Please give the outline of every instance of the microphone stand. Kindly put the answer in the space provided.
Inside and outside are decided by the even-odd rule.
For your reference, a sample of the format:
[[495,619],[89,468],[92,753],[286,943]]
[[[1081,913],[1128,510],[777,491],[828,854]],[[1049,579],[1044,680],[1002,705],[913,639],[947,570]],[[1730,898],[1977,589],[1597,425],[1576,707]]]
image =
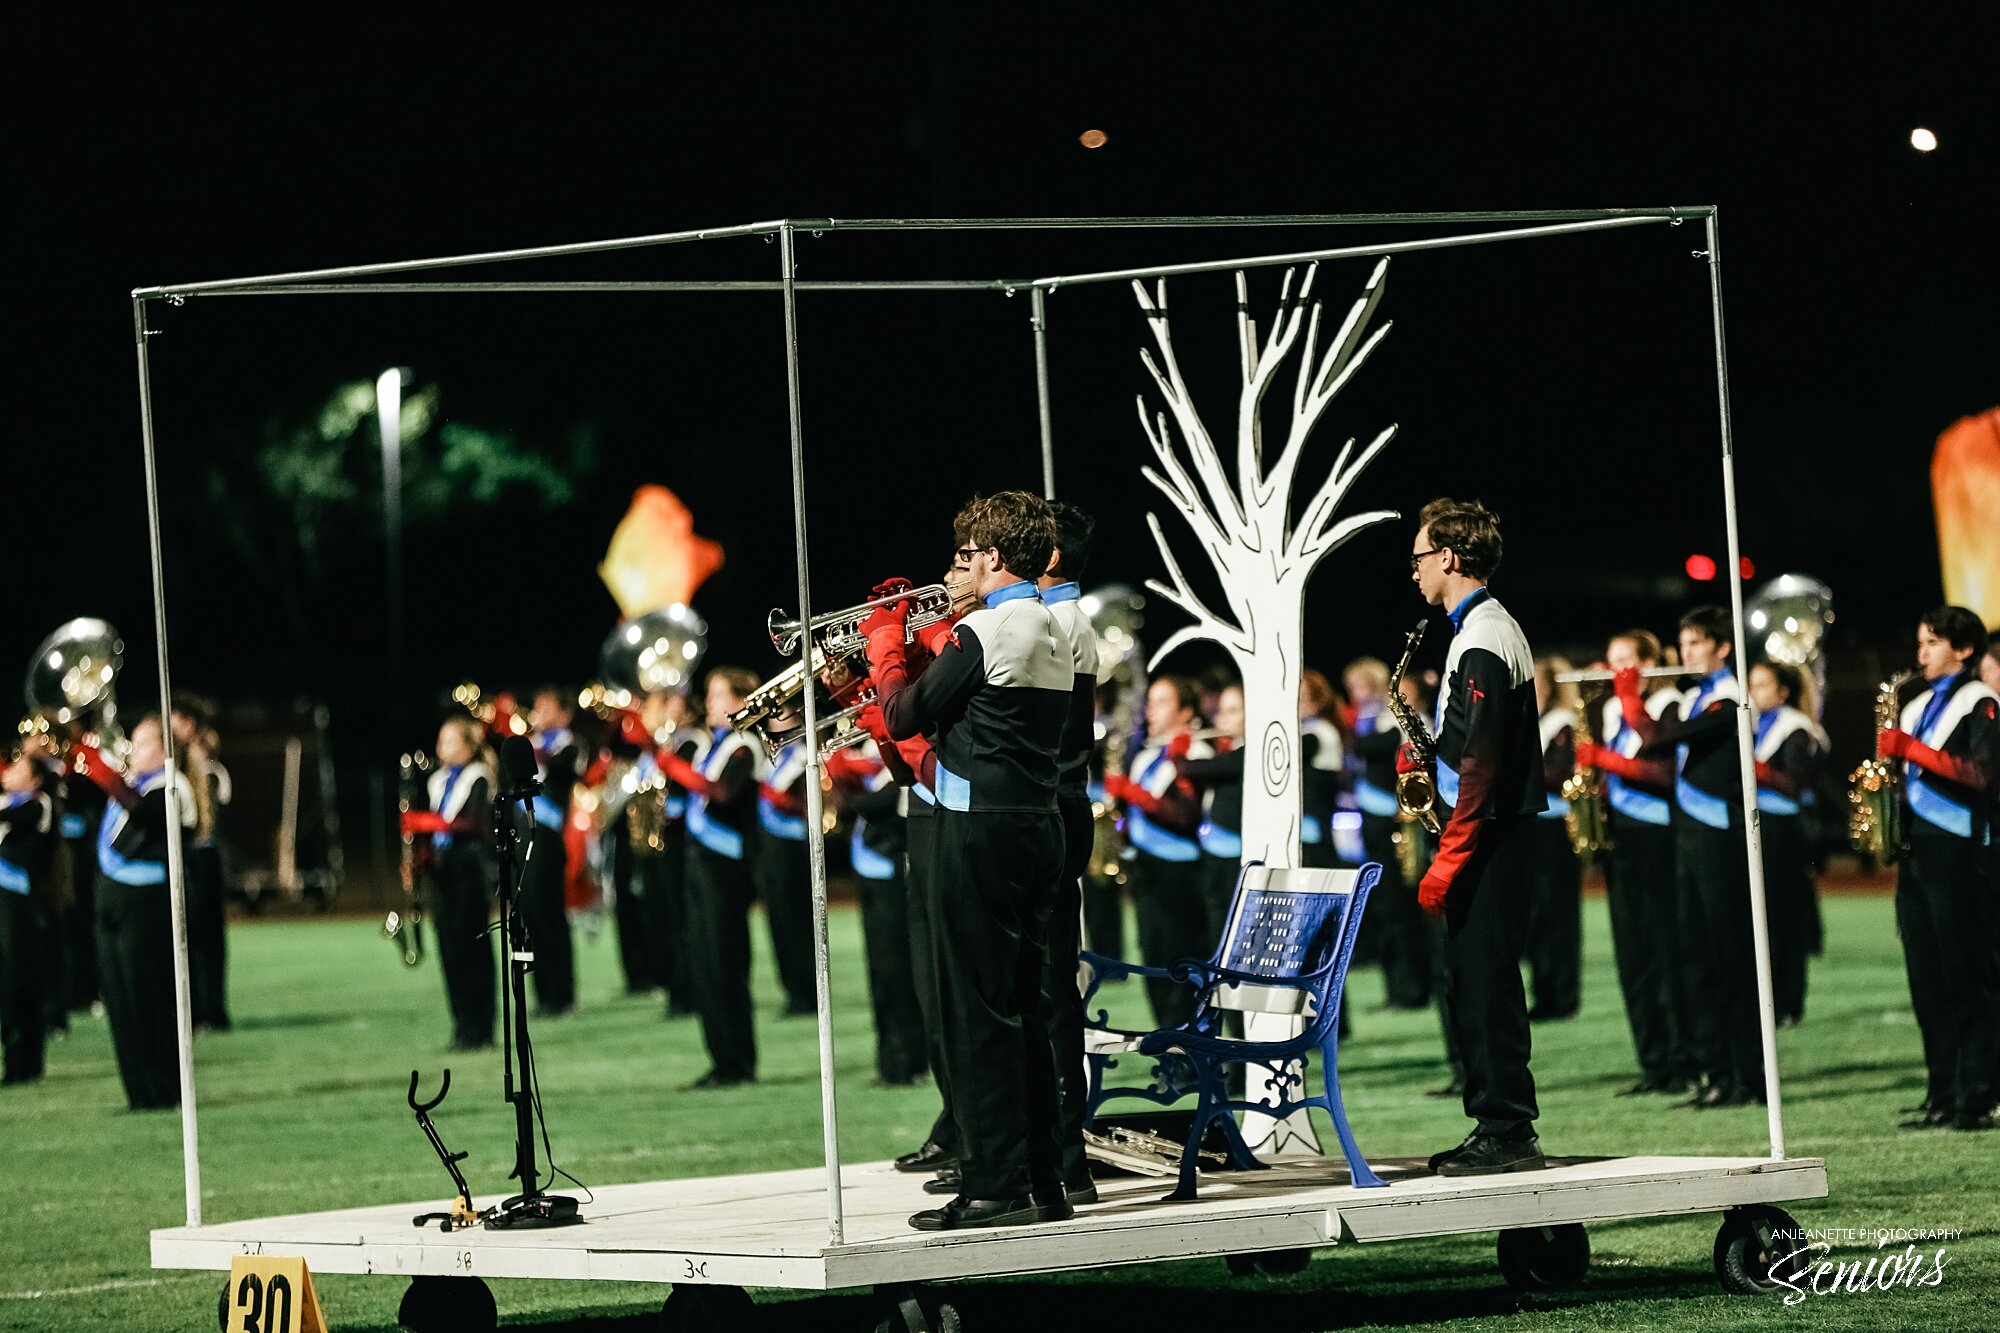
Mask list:
[[[509,785],[498,792],[493,807],[493,833],[498,862],[501,939],[507,962],[501,1012],[505,1100],[513,1105],[516,1125],[516,1156],[512,1177],[518,1180],[521,1192],[490,1209],[485,1224],[492,1228],[552,1226],[580,1222],[577,1200],[541,1190],[535,1147],[535,1092],[525,979],[534,957],[521,925],[516,896],[528,855],[520,852],[519,826],[514,816],[517,802],[525,806],[541,791],[542,783],[531,762]],[[500,771],[506,781],[508,765],[503,761]]]

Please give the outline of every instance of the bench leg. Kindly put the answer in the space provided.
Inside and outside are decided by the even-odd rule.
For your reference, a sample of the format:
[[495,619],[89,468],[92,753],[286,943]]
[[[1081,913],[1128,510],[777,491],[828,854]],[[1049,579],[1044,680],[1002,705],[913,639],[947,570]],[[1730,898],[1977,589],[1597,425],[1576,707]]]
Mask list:
[[1338,1079],[1336,1041],[1330,1039],[1322,1046],[1323,1076],[1327,1108],[1350,1171],[1351,1183],[1357,1187],[1384,1187],[1387,1183],[1375,1173],[1361,1152],[1347,1120]]

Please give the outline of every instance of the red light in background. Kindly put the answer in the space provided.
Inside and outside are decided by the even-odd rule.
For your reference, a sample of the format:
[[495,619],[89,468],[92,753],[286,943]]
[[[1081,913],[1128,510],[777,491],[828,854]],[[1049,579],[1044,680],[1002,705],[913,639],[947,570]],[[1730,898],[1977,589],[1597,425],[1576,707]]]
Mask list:
[[1747,557],[1741,557],[1739,561],[1739,573],[1742,580],[1747,581],[1755,576],[1755,568],[1753,562]]
[[1716,576],[1717,568],[1715,560],[1704,554],[1695,554],[1688,557],[1684,566],[1687,576],[1694,581],[1712,581]]

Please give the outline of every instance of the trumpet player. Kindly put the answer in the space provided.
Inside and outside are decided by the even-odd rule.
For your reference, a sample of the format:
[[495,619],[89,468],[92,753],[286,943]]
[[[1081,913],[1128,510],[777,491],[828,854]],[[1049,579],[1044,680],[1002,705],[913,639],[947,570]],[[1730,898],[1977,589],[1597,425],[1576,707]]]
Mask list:
[[[1698,1092],[1699,1066],[1688,1043],[1684,975],[1676,960],[1686,951],[1680,940],[1676,898],[1672,763],[1662,756],[1641,757],[1642,734],[1627,722],[1618,697],[1604,702],[1599,743],[1579,742],[1577,764],[1605,773],[1611,847],[1603,863],[1615,961],[1639,1070],[1639,1079],[1619,1095]],[[1664,677],[1640,677],[1640,671],[1661,666],[1664,655],[1659,639],[1649,630],[1633,628],[1609,640],[1605,662],[1613,672],[1632,672],[1633,691],[1642,691],[1640,708],[1655,727],[1678,722],[1681,696]]]
[[1561,791],[1575,768],[1575,743],[1581,700],[1575,684],[1557,684],[1556,675],[1571,668],[1562,657],[1542,657],[1535,660],[1533,679],[1543,757],[1542,772],[1546,805],[1532,824],[1534,888],[1526,954],[1532,981],[1533,1002],[1528,1012],[1531,1022],[1574,1018],[1580,1006],[1582,864],[1572,845],[1566,823],[1569,807]]
[[1056,541],[1056,523],[1045,501],[1024,491],[1007,491],[969,502],[953,526],[965,534],[958,555],[984,604],[956,623],[935,660],[913,684],[909,678],[906,642],[907,601],[880,606],[861,625],[888,735],[897,740],[928,732],[935,737],[935,820],[930,915],[953,1118],[959,1137],[957,1197],[909,1219],[920,1231],[1028,1224],[1071,1216],[1061,1177],[1057,1080],[1042,984],[1045,947],[1065,854],[1055,792],[1073,683],[1072,651],[1060,624],[1039,597],[1036,582],[1049,568]]
[[1904,705],[1898,727],[1879,733],[1876,750],[1884,758],[1904,762],[1907,848],[1897,877],[1896,913],[1927,1070],[1927,1094],[1909,1128],[1992,1129],[1992,1110],[2000,1097],[2000,961],[2000,885],[1993,881],[1994,785],[2000,774],[2000,721],[1996,720],[1996,693],[1978,678],[1978,662],[1988,643],[1978,616],[1964,607],[1944,606],[1926,615],[1918,627],[1916,659],[1928,688]]
[[665,774],[686,789],[688,954],[704,1039],[712,1068],[692,1085],[697,1088],[731,1087],[755,1081],[756,1049],[750,992],[749,912],[755,889],[749,858],[756,829],[758,788],[767,768],[758,742],[730,727],[729,720],[759,683],[753,673],[733,666],[711,669],[705,683],[706,720],[711,731],[707,747],[693,764],[671,749],[656,755]]
[[[1504,549],[1497,519],[1483,504],[1438,498],[1422,508],[1410,558],[1411,579],[1426,602],[1446,610],[1455,633],[1446,663],[1436,747],[1437,803],[1449,809],[1436,856],[1418,888],[1419,905],[1445,921],[1446,1007],[1464,1068],[1463,1106],[1476,1125],[1459,1147],[1431,1157],[1431,1169],[1441,1175],[1478,1175],[1536,1169],[1545,1165],[1534,1127],[1539,1112],[1530,1064],[1531,1039],[1520,967],[1529,924],[1533,817],[1546,806],[1529,645],[1520,627],[1488,589]],[[1415,763],[1405,750],[1398,767]]]
[[1755,709],[1754,764],[1764,873],[1768,900],[1776,1021],[1780,1028],[1793,1026],[1802,1018],[1807,983],[1807,955],[1817,949],[1819,916],[1807,811],[1829,747],[1828,737],[1811,715],[1808,676],[1792,665],[1771,661],[1753,665],[1746,676],[1751,705]]

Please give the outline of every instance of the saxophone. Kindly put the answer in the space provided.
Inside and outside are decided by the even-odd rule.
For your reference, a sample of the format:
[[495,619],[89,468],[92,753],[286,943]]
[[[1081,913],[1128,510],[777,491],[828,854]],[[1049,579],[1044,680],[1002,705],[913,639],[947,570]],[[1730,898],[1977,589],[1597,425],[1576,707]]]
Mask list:
[[[1900,774],[1897,762],[1877,755],[1863,761],[1849,777],[1849,839],[1853,849],[1882,867],[1900,858],[1902,845]],[[1898,694],[1903,685],[1920,674],[1913,670],[1898,673],[1878,685],[1875,709],[1876,732],[1893,729],[1898,725]]]
[[[1605,779],[1600,771],[1574,764],[1572,774],[1562,783],[1561,794],[1569,806],[1564,821],[1573,852],[1581,858],[1588,858],[1609,848]],[[1576,736],[1581,742],[1594,740],[1591,731],[1591,718],[1599,700],[1592,700],[1577,710]]]
[[1435,809],[1437,792],[1430,766],[1435,760],[1435,741],[1423,719],[1401,696],[1400,685],[1409,663],[1427,628],[1427,620],[1420,620],[1407,637],[1405,650],[1390,677],[1385,705],[1393,715],[1412,752],[1424,766],[1420,769],[1398,774],[1396,786],[1398,803],[1403,815],[1421,822],[1432,835],[1440,833],[1442,826]]
[[[416,966],[422,963],[424,952],[421,928],[423,916],[415,836],[404,828],[400,840],[400,877],[406,895],[402,911],[390,910],[382,927],[384,935],[396,943],[401,961],[407,966]],[[406,753],[401,756],[399,767],[398,805],[400,815],[407,815],[417,806],[418,773],[429,766],[422,753]]]

